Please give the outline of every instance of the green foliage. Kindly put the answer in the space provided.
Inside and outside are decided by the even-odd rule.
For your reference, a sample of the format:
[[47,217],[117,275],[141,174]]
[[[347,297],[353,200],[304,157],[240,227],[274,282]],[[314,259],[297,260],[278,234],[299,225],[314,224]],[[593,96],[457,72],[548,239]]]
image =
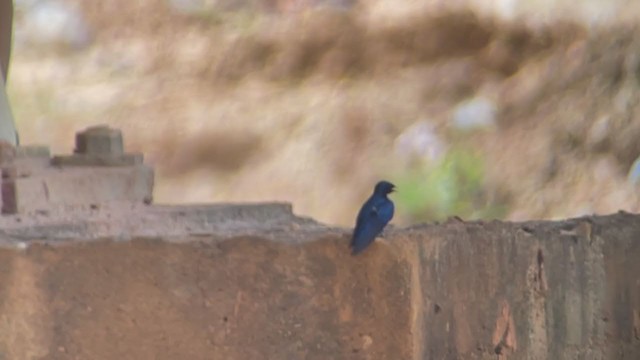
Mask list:
[[506,211],[506,206],[498,204],[493,204],[486,200],[484,188],[484,166],[483,159],[471,152],[459,149],[453,149],[438,163],[419,166],[400,176],[396,182],[399,190],[395,197],[400,212],[406,214],[414,221],[439,220],[454,215],[469,219],[502,217]]

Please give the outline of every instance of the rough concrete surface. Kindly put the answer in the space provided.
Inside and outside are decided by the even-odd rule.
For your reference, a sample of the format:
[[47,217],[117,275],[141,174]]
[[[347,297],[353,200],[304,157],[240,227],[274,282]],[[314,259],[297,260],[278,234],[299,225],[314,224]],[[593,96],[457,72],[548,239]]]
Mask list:
[[28,176],[6,179],[2,180],[2,212],[7,213],[24,213],[35,211],[49,210],[58,206],[69,205],[101,204],[111,202],[151,202],[154,179],[154,172],[152,168],[146,165],[121,167],[79,167],[59,168],[53,167],[39,170]]
[[144,157],[140,153],[124,153],[123,138],[121,130],[102,125],[88,128],[76,134],[76,147],[73,155],[57,155],[52,158],[48,146],[26,146],[14,147],[7,143],[0,143],[0,169],[2,174],[0,201],[2,214],[20,214],[49,213],[60,208],[69,207],[74,209],[119,203],[121,209],[124,204],[134,205],[144,203],[149,204],[153,201],[154,169],[150,166],[143,163]]
[[466,223],[458,220],[403,229],[391,229],[361,256],[351,257],[347,249],[349,230],[332,228],[293,215],[288,204],[262,204],[170,207],[130,205],[120,207],[68,208],[45,214],[5,216],[1,218],[0,284],[0,359],[475,359],[640,359],[640,216],[621,213],[609,216],[576,219],[560,222],[501,223]]

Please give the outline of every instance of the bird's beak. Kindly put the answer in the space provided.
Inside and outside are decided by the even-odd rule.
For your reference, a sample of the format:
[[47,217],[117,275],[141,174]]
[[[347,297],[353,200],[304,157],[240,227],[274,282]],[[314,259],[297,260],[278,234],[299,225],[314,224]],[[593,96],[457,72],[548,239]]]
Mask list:
[[396,188],[394,186],[391,190],[391,193],[396,192],[397,192]]

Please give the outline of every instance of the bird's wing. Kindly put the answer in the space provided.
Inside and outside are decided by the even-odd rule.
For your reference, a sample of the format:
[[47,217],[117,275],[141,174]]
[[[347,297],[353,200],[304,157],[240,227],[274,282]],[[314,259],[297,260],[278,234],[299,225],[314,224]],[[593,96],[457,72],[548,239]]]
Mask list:
[[386,200],[380,203],[375,206],[376,210],[376,216],[386,225],[393,218],[394,212],[394,203],[387,199],[384,199]]
[[355,229],[357,229],[362,226],[363,221],[371,216],[373,208],[375,207],[373,198],[374,197],[370,198],[364,203],[357,216]]
[[388,221],[380,211],[388,212],[383,202],[377,201],[379,199],[370,199],[363,207],[359,213],[351,242],[351,247],[357,252],[362,250],[375,240],[376,236],[378,236]]

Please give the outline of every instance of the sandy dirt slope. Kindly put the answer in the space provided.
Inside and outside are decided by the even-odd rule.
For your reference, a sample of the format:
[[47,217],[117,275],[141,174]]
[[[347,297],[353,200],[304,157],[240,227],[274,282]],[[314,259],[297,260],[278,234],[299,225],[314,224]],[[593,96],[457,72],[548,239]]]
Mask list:
[[[506,219],[566,217],[586,213],[637,209],[637,192],[625,182],[629,166],[640,153],[640,123],[635,118],[639,102],[638,28],[631,22],[588,27],[563,18],[545,23],[502,20],[484,15],[487,11],[413,11],[384,22],[372,8],[355,7],[353,11],[321,9],[282,14],[277,11],[243,11],[186,16],[178,14],[159,0],[77,2],[93,30],[94,44],[81,52],[17,49],[10,88],[24,143],[50,143],[56,152],[70,152],[74,131],[92,124],[105,123],[123,128],[129,149],[143,151],[159,171],[156,199],[161,202],[244,201],[280,200],[293,202],[295,211],[331,223],[350,225],[359,205],[377,178],[397,179],[409,170],[396,151],[396,138],[417,121],[428,120],[448,144],[469,147],[484,159],[486,170],[484,192],[506,206]],[[448,124],[457,105],[473,97],[487,98],[496,105],[496,128],[462,136],[453,135]],[[400,206],[398,224],[410,221]]]

